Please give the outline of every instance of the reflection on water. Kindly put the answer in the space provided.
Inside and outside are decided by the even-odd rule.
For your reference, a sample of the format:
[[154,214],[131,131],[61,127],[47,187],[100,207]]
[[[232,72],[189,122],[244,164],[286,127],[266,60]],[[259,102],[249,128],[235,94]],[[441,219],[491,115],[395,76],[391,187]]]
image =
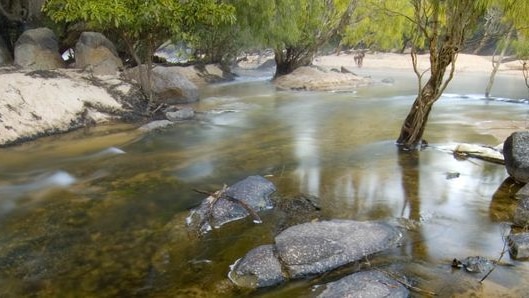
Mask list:
[[[460,141],[496,145],[498,139],[483,132],[476,124],[488,121],[523,121],[528,113],[526,105],[482,100],[477,96],[486,77],[465,77],[454,83],[448,94],[435,105],[425,136],[432,147],[417,153],[400,153],[393,142],[412,101],[415,83],[410,75],[383,73],[394,78],[395,84],[363,88],[354,93],[277,92],[268,81],[258,80],[212,86],[202,91],[202,101],[194,106],[204,116],[199,120],[180,124],[171,129],[142,136],[129,126],[70,134],[2,150],[0,161],[0,295],[8,297],[35,295],[47,297],[68,296],[188,296],[192,297],[231,296],[311,296],[312,281],[302,281],[256,293],[234,289],[226,276],[229,265],[255,246],[271,242],[279,228],[277,215],[272,211],[262,212],[263,224],[257,225],[248,220],[231,223],[199,239],[185,231],[184,222],[188,210],[204,198],[192,189],[215,190],[251,175],[269,175],[281,195],[311,194],[319,197],[324,218],[343,218],[361,220],[387,220],[405,227],[407,236],[402,246],[370,261],[389,271],[406,275],[421,288],[442,295],[516,295],[527,290],[529,265],[505,257],[504,261],[512,266],[499,266],[481,288],[476,277],[450,269],[450,259],[476,255],[497,258],[503,247],[503,238],[515,201],[510,198],[512,191],[503,182],[507,176],[503,167],[476,160],[457,160],[445,149]],[[501,78],[496,90],[499,97],[518,98],[525,90],[523,83],[512,85],[513,78]]]

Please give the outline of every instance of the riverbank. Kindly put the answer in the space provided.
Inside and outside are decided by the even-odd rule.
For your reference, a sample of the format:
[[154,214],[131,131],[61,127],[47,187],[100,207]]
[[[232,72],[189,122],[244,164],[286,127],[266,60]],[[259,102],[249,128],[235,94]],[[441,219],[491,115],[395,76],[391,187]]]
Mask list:
[[[366,53],[363,62],[362,69],[385,69],[409,71],[414,71],[410,54],[380,53]],[[490,74],[492,70],[492,56],[482,56],[467,54],[459,54],[456,63],[456,73],[478,73]],[[314,65],[333,68],[344,66],[344,67],[357,68],[354,59],[354,54],[348,54],[342,53],[338,55],[327,55],[319,56],[314,60]],[[520,61],[509,58],[499,66],[498,75],[505,75],[522,76],[522,65]],[[429,68],[429,55],[418,55],[418,65],[419,71],[423,72]]]
[[14,145],[45,136],[63,133],[77,129],[115,120],[135,119],[139,113],[145,106],[142,93],[136,85],[126,81],[117,76],[95,76],[78,70],[70,69],[30,71],[11,68],[3,68],[0,72],[0,92],[3,103],[0,107],[0,146]]
[[[413,74],[413,66],[410,54],[380,53],[366,53],[363,61],[363,65],[360,69],[355,63],[353,54],[346,54],[342,53],[339,55],[326,55],[317,57],[314,62],[314,65],[330,69],[335,68],[343,67],[359,73],[374,71],[378,72],[382,71],[397,72],[401,71],[409,74]],[[519,120],[499,121],[492,118],[488,121],[477,121],[474,123],[475,129],[479,134],[486,134],[494,136],[500,144],[513,132],[528,129],[527,120]],[[472,75],[490,76],[493,68],[492,63],[492,56],[482,56],[467,54],[460,54],[456,62],[455,76]],[[520,80],[519,84],[523,84],[522,63],[518,60],[511,58],[506,58],[504,63],[500,64],[496,77],[508,77],[509,80]],[[429,66],[429,55],[418,55],[418,68],[421,73],[427,71]]]
[[[0,108],[0,146],[10,146],[49,135],[62,133],[105,122],[133,117],[143,112],[141,105],[145,103],[143,96],[136,85],[119,76],[98,76],[72,69],[62,69],[50,71],[25,71],[13,68],[1,68],[0,73],[0,93],[4,94]],[[315,69],[293,77],[293,82],[299,85],[296,90],[312,90],[304,87],[309,83],[319,88],[326,86],[331,89],[347,90],[371,84],[368,79],[349,73],[343,73],[335,71],[357,72],[382,71],[405,72],[412,76],[413,70],[410,55],[389,53],[366,53],[362,68],[358,68],[354,60],[354,55],[342,53],[338,55],[328,55],[318,56],[314,61],[314,65],[327,72],[321,74],[329,81],[327,85],[314,76]],[[492,70],[491,57],[460,54],[456,64],[456,75],[478,73],[488,76]],[[476,130],[481,133],[494,135],[500,143],[513,131],[526,129],[525,121],[496,122],[492,118],[490,122],[476,124]],[[521,62],[515,60],[501,64],[497,75],[522,79]],[[273,57],[257,56],[237,65],[243,69],[256,68]],[[420,72],[426,71],[429,64],[428,55],[418,55],[418,63]],[[189,68],[183,74],[191,80],[206,80],[194,69]]]

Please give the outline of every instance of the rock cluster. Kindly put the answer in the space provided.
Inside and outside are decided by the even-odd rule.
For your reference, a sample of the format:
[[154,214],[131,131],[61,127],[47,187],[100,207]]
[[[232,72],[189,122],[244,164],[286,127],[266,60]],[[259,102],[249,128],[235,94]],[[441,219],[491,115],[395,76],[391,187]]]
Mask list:
[[[0,146],[12,144],[50,134],[60,133],[113,118],[112,116],[135,109],[136,115],[142,115],[147,108],[147,98],[129,80],[135,81],[145,88],[151,88],[157,101],[153,102],[158,108],[169,105],[190,103],[199,100],[198,86],[208,83],[233,79],[221,67],[214,65],[179,67],[154,66],[150,82],[146,80],[147,67],[143,65],[124,72],[127,78],[122,78],[123,63],[119,57],[114,44],[99,32],[83,32],[77,42],[74,50],[75,70],[67,69],[59,51],[58,41],[53,31],[47,28],[38,28],[25,31],[19,38],[15,45],[13,58],[5,43],[0,37],[0,66],[14,64],[17,68],[5,67],[1,72],[0,93],[5,95],[3,99],[5,105],[0,110]],[[164,111],[164,117],[170,121],[146,126],[143,130],[147,131],[160,128],[176,121],[187,120],[194,118],[194,111],[188,107]],[[109,113],[86,113],[86,111],[95,111],[94,107],[103,107]],[[135,91],[125,100],[122,96],[129,93],[129,89]],[[128,89],[122,92],[118,89]]]
[[511,134],[504,142],[503,151],[505,162],[505,166],[508,173],[516,182],[526,184],[514,195],[518,200],[513,219],[513,226],[522,228],[522,232],[517,229],[512,229],[511,233],[508,237],[509,251],[512,258],[519,259],[529,259],[529,233],[526,231],[529,226],[529,184],[527,184],[529,181],[529,131],[519,131]]
[[332,221],[310,222],[290,227],[276,236],[274,244],[260,246],[252,250],[234,264],[229,274],[230,279],[237,285],[242,287],[257,288],[275,285],[291,279],[295,279],[320,274],[361,259],[367,256],[392,247],[397,244],[401,237],[401,233],[395,227],[379,222],[361,222],[350,220],[330,220]]
[[261,176],[250,176],[245,179],[238,182],[210,196],[203,201],[200,206],[192,210],[190,215],[187,219],[187,223],[190,228],[203,234],[215,227],[219,227],[226,223],[240,219],[252,214],[247,208],[255,212],[273,208],[273,204],[269,196],[276,191],[274,184]]

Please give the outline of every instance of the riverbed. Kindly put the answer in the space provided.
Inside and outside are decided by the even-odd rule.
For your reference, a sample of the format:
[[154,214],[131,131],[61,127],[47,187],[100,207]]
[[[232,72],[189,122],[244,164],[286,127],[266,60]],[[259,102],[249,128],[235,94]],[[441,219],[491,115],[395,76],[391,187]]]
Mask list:
[[[350,92],[306,92],[278,91],[265,75],[242,76],[234,82],[209,86],[201,91],[201,101],[193,106],[200,115],[199,119],[181,123],[164,130],[142,135],[133,124],[104,126],[51,137],[0,151],[0,297],[38,296],[43,297],[216,297],[260,296],[265,297],[303,297],[315,295],[320,284],[339,277],[343,273],[372,267],[406,277],[415,297],[434,292],[441,296],[523,296],[529,290],[529,263],[510,259],[507,252],[501,263],[482,285],[478,282],[484,276],[451,269],[451,259],[478,256],[497,259],[502,251],[516,201],[510,197],[514,186],[504,182],[508,175],[503,166],[473,159],[456,160],[449,149],[461,142],[494,146],[502,141],[498,131],[508,134],[512,127],[504,128],[506,122],[523,127],[528,118],[527,91],[522,78],[507,76],[497,78],[492,100],[482,98],[487,75],[466,73],[454,81],[434,107],[424,136],[431,146],[417,153],[401,153],[394,143],[416,93],[416,82],[412,73],[359,70],[359,74],[370,76],[379,83]],[[399,247],[322,278],[309,279],[255,292],[234,288],[227,276],[229,266],[253,247],[271,242],[279,231],[277,214],[273,210],[262,212],[263,224],[256,224],[247,219],[225,225],[200,238],[185,229],[185,216],[205,197],[193,189],[214,191],[243,179],[250,175],[263,175],[276,185],[281,196],[294,196],[301,193],[318,197],[321,210],[318,219],[384,220],[405,229],[405,239]]]

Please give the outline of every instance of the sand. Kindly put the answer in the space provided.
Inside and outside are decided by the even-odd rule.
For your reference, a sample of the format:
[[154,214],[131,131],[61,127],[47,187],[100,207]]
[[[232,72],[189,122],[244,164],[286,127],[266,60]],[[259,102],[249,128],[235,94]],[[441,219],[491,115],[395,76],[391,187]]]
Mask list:
[[[408,54],[382,53],[366,53],[363,63],[363,68],[368,69],[387,69],[413,71],[411,56]],[[456,63],[456,73],[471,72],[478,72],[490,74],[492,70],[492,56],[482,56],[466,54],[459,54]],[[357,67],[355,63],[353,54],[342,54],[338,55],[331,55],[319,56],[315,59],[314,64],[319,66],[340,68],[341,66],[350,67]],[[501,63],[498,73],[502,75],[522,75],[522,65],[520,61],[508,57],[506,60],[510,62]],[[429,55],[418,55],[418,66],[421,71],[427,70],[429,66]]]

